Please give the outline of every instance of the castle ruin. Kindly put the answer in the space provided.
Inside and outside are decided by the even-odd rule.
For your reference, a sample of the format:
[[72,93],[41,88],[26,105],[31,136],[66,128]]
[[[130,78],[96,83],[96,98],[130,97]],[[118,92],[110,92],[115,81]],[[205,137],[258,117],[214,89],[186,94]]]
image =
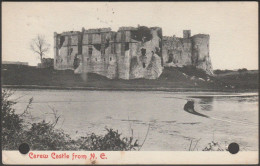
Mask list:
[[191,65],[204,70],[209,74],[212,74],[212,68],[209,53],[209,35],[201,34],[191,36],[190,30],[183,30],[183,38],[171,37],[162,36],[162,29],[159,27],[151,27],[140,26],[136,27],[120,27],[116,33],[109,28],[91,29],[86,30],[83,28],[81,32],[79,31],[64,32],[60,34],[54,33],[54,69],[59,70],[64,70],[69,69],[74,70],[74,73],[95,73],[111,79],[119,78],[120,79],[134,79],[138,78],[155,79],[161,75],[164,67],[172,66],[179,67]]

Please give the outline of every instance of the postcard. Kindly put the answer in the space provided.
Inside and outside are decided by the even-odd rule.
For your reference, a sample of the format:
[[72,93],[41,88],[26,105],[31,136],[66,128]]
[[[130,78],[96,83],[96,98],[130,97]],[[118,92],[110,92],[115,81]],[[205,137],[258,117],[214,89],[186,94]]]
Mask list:
[[258,163],[259,144],[258,75],[258,2],[252,2],[2,2],[2,49],[1,78],[2,98],[1,102],[2,144],[2,163],[15,165],[82,164],[113,164],[254,164]]

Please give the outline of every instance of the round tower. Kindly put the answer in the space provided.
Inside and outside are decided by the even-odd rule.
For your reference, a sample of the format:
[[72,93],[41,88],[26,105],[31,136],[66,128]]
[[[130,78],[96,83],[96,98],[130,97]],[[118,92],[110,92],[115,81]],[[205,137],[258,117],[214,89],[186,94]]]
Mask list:
[[204,70],[209,74],[213,74],[213,71],[211,62],[209,54],[209,42],[210,36],[206,34],[198,34],[191,37],[192,39],[192,65],[197,66],[195,67],[200,68]]

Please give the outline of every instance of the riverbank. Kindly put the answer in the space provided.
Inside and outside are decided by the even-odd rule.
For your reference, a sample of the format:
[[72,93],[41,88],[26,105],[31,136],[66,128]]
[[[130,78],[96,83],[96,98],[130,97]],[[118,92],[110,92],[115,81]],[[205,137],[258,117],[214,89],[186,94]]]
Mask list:
[[240,75],[231,75],[223,76],[221,75],[209,76],[199,70],[195,70],[192,68],[165,68],[163,72],[159,78],[155,80],[139,79],[130,80],[114,79],[113,80],[93,73],[89,73],[85,75],[78,74],[74,74],[72,70],[59,71],[51,69],[43,69],[30,66],[6,65],[2,65],[2,87],[6,88],[41,89],[86,90],[92,90],[135,91],[195,91],[240,92],[258,92],[258,73],[251,73]]
[[156,91],[175,92],[227,92],[234,93],[253,92],[258,92],[258,90],[252,89],[248,90],[244,90],[240,89],[241,90],[235,89],[211,89],[193,88],[106,88],[88,87],[67,87],[51,86],[47,86],[29,85],[2,85],[2,88],[19,89],[40,89],[59,90],[79,90],[98,91]]

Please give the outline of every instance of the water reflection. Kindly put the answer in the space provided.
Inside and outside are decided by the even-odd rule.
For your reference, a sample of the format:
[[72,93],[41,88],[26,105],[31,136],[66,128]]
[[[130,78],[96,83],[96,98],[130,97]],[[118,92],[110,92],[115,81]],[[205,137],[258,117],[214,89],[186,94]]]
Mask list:
[[258,96],[250,97],[246,96],[242,96],[237,98],[239,99],[237,100],[239,103],[244,102],[254,102],[258,100],[258,98],[257,100]]
[[213,107],[213,105],[214,97],[212,96],[191,96],[191,98],[194,98],[199,99],[198,104],[199,102],[200,109],[204,111],[212,111]]

